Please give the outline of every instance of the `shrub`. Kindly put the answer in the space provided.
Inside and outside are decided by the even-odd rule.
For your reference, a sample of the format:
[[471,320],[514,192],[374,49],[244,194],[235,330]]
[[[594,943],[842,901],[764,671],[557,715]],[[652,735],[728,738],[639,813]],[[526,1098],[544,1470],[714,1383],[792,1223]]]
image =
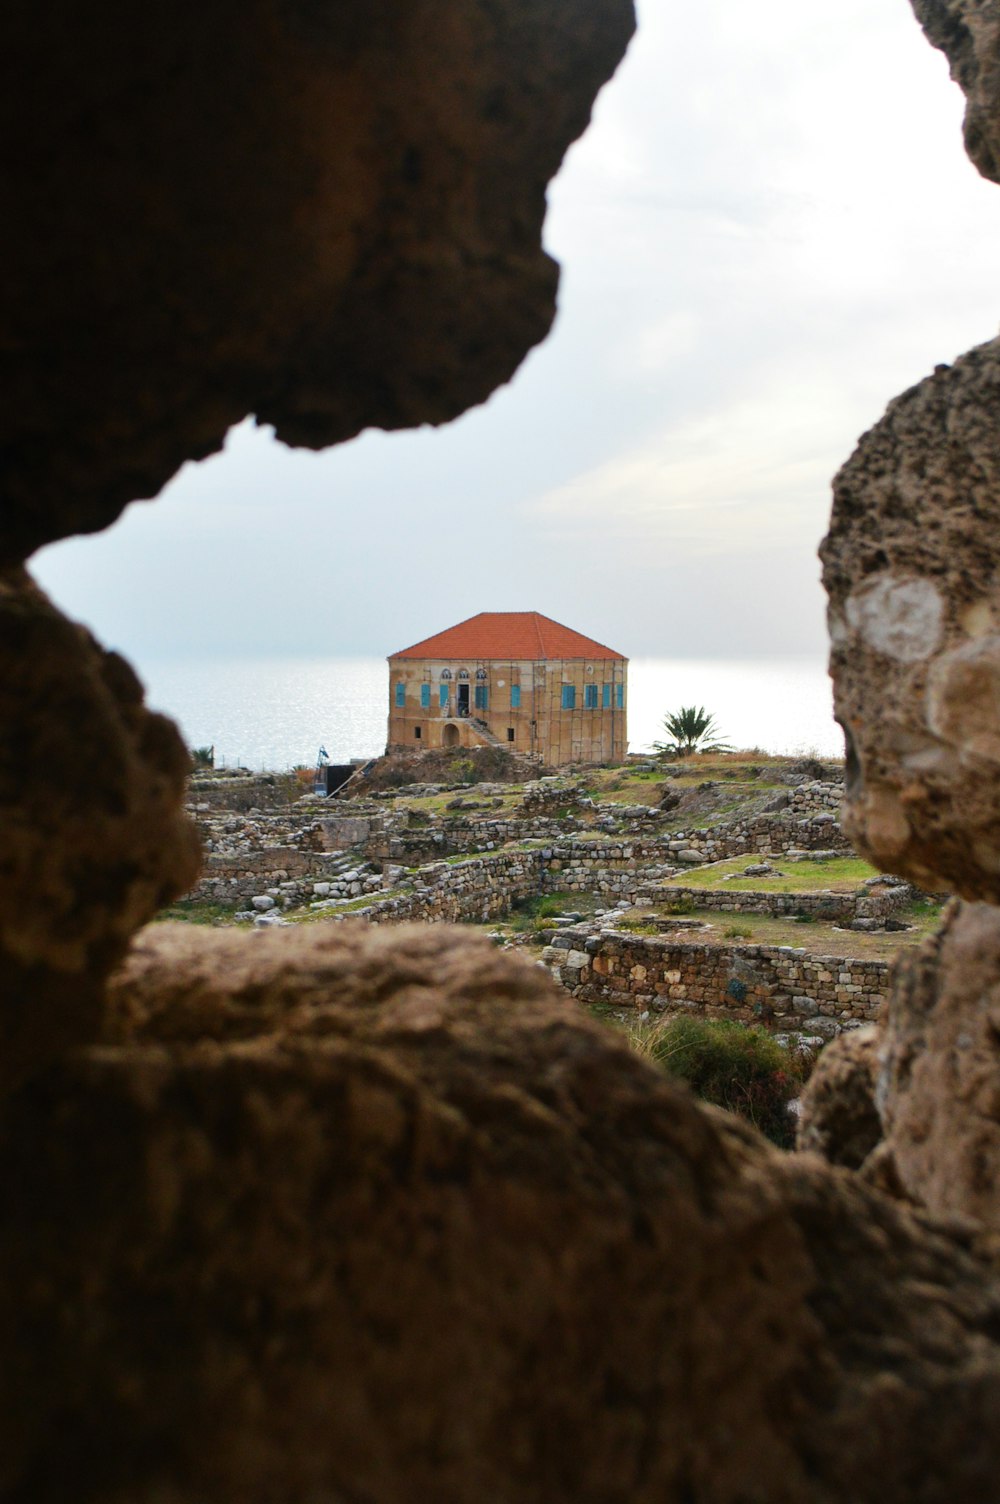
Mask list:
[[701,1099],[742,1115],[779,1147],[791,1148],[794,1141],[794,1126],[788,1105],[801,1089],[806,1069],[804,1062],[760,1027],[731,1022],[679,1017],[662,1024],[635,1042],[638,1050],[672,1074],[686,1081]]
[[752,929],[743,926],[733,925],[726,928],[723,933],[725,938],[736,939],[752,939]]

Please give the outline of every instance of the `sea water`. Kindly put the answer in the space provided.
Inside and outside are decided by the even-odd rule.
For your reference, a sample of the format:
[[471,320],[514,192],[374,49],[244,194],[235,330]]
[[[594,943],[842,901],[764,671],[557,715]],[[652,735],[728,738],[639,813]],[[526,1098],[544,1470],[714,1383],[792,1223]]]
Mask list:
[[[214,746],[217,765],[275,770],[314,765],[321,746],[335,763],[377,755],[385,749],[388,709],[388,670],[384,658],[332,658],[153,659],[139,665],[150,704],[176,718],[189,747]],[[810,658],[742,660],[634,659],[628,667],[628,734],[630,751],[642,752],[664,736],[663,715],[689,705],[702,706],[714,716],[722,739],[736,747],[797,754],[843,755],[843,739],[833,719],[830,686],[823,663]]]

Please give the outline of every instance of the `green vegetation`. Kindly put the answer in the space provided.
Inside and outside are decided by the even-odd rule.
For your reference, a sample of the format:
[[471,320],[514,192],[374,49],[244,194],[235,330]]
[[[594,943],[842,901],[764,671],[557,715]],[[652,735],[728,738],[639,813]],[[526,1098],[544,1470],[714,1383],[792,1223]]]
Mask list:
[[216,926],[234,924],[234,908],[216,903],[191,899],[179,899],[158,913],[153,922],[172,921],[181,921],[195,924]]
[[[905,932],[889,931],[862,932],[846,930],[820,918],[806,925],[793,916],[735,915],[700,908],[688,899],[675,904],[658,904],[656,912],[662,915],[676,914],[704,921],[709,928],[700,930],[692,937],[700,944],[729,944],[734,939],[758,945],[807,949],[810,954],[889,961],[901,950],[917,944],[937,929],[942,906],[921,901],[906,907],[897,917],[913,927]],[[738,937],[728,935],[725,926],[738,927],[743,933]]]
[[666,742],[657,742],[653,744],[657,753],[670,757],[686,757],[697,751],[721,752],[732,750],[719,739],[720,733],[713,716],[702,707],[689,706],[664,716],[663,725],[670,739]]
[[534,932],[547,927],[546,921],[574,907],[574,895],[562,892],[539,895],[519,900],[512,907],[509,923],[512,930],[516,933]]
[[756,861],[753,856],[741,856],[679,874],[668,881],[668,885],[738,892],[742,891],[811,892],[826,890],[837,892],[852,892],[867,879],[877,875],[876,869],[858,857],[841,857],[827,861],[790,861],[786,858],[776,857],[772,864],[777,866],[782,875],[765,877],[742,876],[744,869]]
[[716,1021],[679,1017],[630,1037],[635,1049],[676,1077],[686,1081],[701,1099],[745,1117],[778,1146],[789,1149],[794,1144],[794,1124],[789,1111],[789,1102],[798,1095],[808,1070],[804,1060],[779,1043],[759,1026],[746,1026],[734,1021]]
[[189,749],[193,770],[198,771],[209,769],[214,769],[214,746],[204,746]]

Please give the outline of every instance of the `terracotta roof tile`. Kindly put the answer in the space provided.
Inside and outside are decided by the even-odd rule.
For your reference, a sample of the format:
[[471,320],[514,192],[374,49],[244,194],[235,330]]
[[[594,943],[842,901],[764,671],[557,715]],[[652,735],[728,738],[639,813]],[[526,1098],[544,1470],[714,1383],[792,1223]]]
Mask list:
[[532,660],[583,658],[592,659],[624,659],[623,655],[537,612],[482,612],[466,620],[390,656],[405,659],[420,658],[486,660]]

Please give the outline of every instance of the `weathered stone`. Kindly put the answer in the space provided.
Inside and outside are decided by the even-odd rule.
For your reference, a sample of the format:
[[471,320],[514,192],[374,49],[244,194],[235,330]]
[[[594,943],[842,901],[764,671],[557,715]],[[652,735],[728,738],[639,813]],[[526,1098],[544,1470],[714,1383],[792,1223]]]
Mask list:
[[107,1045],[80,1053],[8,1100],[0,1117],[0,1180],[20,1188],[22,1215],[0,1226],[0,1325],[25,1334],[0,1367],[4,1489],[20,1499],[271,1501],[276,1498],[502,1499],[580,1504],[661,1504],[664,1499],[910,1504],[919,1477],[925,1501],[989,1498],[1000,1462],[1000,1439],[988,1419],[1000,1401],[999,1296],[985,1267],[866,1187],[775,1149],[725,1115],[704,1108],[603,1030],[576,1017],[536,970],[448,931],[331,931],[257,938],[162,925],[146,931],[115,982]]
[[0,1086],[5,1086],[71,1044],[94,1038],[106,976],[122,955],[131,934],[170,899],[191,886],[199,864],[196,831],[182,813],[189,757],[172,722],[146,709],[139,680],[120,656],[102,651],[89,634],[58,613],[23,570],[0,572],[0,1021]]
[[856,1170],[881,1141],[882,1128],[875,1102],[876,1071],[879,1034],[873,1025],[842,1034],[823,1050],[802,1095],[797,1140],[799,1149],[818,1153],[832,1163]]
[[964,132],[966,150],[981,174],[992,181],[1000,183],[1000,33],[1000,17],[994,4],[972,0],[911,0],[911,4],[930,41],[948,55],[952,77],[960,84],[967,98]]
[[898,960],[884,1030],[877,1096],[886,1138],[881,1158],[892,1161],[890,1182],[937,1215],[971,1217],[1000,1233],[1000,1200],[996,1194],[1000,1170],[1000,911],[991,906],[954,904],[938,934]]
[[831,528],[821,550],[830,605],[831,658],[836,710],[849,740],[845,828],[858,847],[877,864],[933,889],[945,887],[966,897],[1000,902],[1000,609],[996,541],[1000,520],[1000,339],[967,354],[892,402],[883,420],[865,436],[837,478]]
[[215,0],[196,20],[169,6],[140,12],[123,0],[108,0],[99,11],[54,0],[42,38],[29,5],[7,7],[2,28],[8,76],[1,103],[6,231],[0,243],[0,283],[6,295],[5,345],[13,376],[4,387],[5,490],[0,562],[21,559],[45,540],[105,526],[136,496],[153,496],[184,461],[218,450],[229,426],[251,412],[289,443],[321,448],[374,425],[390,429],[446,421],[489,396],[547,331],[555,309],[556,268],[540,247],[546,184],[588,119],[594,95],[618,64],[634,24],[630,0],[554,0],[530,6],[481,0],[385,0],[346,7],[299,0]]

